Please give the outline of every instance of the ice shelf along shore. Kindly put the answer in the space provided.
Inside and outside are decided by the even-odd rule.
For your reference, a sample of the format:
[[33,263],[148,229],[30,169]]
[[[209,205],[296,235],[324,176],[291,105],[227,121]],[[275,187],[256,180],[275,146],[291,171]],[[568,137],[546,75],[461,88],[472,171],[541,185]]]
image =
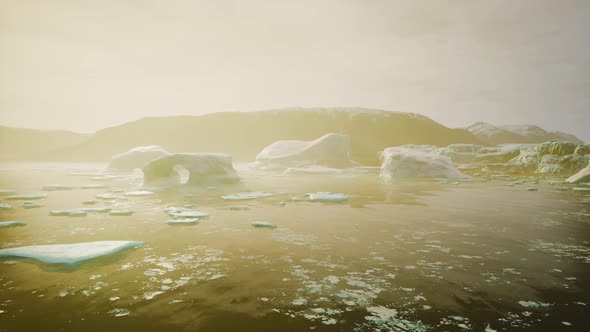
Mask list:
[[96,258],[113,254],[128,248],[137,248],[143,246],[145,242],[139,241],[99,241],[95,242],[87,242],[68,244],[38,245],[20,247],[4,249],[0,250],[0,257],[10,257],[31,258],[46,263],[67,264],[72,265]]

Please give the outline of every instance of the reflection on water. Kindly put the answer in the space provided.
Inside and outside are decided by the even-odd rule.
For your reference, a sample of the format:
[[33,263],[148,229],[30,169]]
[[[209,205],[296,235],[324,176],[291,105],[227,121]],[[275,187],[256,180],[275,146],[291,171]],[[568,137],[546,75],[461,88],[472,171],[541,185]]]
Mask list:
[[[308,331],[478,331],[507,330],[554,331],[587,330],[590,299],[589,284],[590,242],[590,194],[558,189],[546,179],[522,178],[517,186],[513,178],[480,179],[459,183],[429,180],[382,183],[374,173],[360,174],[272,176],[241,171],[242,183],[224,188],[142,188],[141,173],[121,177],[96,173],[103,165],[32,164],[0,166],[0,189],[16,189],[18,194],[38,194],[43,186],[60,184],[79,188],[49,191],[48,197],[37,201],[42,207],[24,208],[22,201],[1,200],[15,208],[0,211],[1,221],[22,220],[27,226],[0,229],[0,248],[40,244],[53,244],[108,240],[137,240],[147,242],[143,248],[129,250],[71,267],[45,264],[31,260],[7,258],[0,261],[0,331],[66,330],[193,331]],[[81,202],[97,200],[93,206],[135,211],[132,216],[112,216],[107,213],[90,213],[83,217],[49,216],[49,211],[88,207]],[[165,209],[172,207],[209,213],[209,217],[194,225],[170,226]],[[307,202],[304,193],[327,192],[348,194],[349,200],[339,203]],[[225,201],[220,196],[251,190],[273,193],[272,197],[241,201]],[[156,194],[143,197],[125,197],[125,191],[154,190]],[[252,228],[252,221],[271,222],[276,228]],[[113,200],[98,200],[95,195],[108,193],[117,197]],[[526,191],[534,180],[539,191]],[[248,209],[229,209],[238,204]]]

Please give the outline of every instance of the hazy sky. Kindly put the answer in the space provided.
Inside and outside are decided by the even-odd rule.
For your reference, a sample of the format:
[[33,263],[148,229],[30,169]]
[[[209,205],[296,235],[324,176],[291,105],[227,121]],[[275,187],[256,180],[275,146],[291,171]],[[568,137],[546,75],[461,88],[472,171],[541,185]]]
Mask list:
[[451,127],[468,125],[480,119],[495,124],[530,123],[554,130],[568,131],[590,141],[590,1],[525,0],[339,1],[313,0],[222,1],[136,0],[0,0],[0,124],[24,127],[91,131],[148,116],[255,110],[299,106],[359,106],[420,113]]

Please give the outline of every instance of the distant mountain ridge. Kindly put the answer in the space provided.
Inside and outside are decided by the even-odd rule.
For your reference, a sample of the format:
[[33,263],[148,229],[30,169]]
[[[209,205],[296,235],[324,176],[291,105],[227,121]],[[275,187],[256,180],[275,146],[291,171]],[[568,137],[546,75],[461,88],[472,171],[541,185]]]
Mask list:
[[516,125],[494,126],[485,122],[477,122],[465,128],[487,144],[492,145],[511,143],[540,143],[552,140],[562,140],[582,143],[584,141],[573,135],[557,131],[548,131],[536,125]]
[[361,108],[294,108],[268,111],[214,113],[196,116],[149,117],[117,126],[103,129],[73,144],[57,148],[48,146],[45,153],[19,154],[19,159],[32,160],[78,161],[108,161],[113,155],[137,146],[159,145],[172,152],[224,152],[232,155],[235,161],[253,161],[258,153],[265,147],[279,140],[313,140],[327,133],[337,133],[349,135],[351,139],[351,159],[366,164],[379,164],[378,152],[388,147],[409,144],[426,144],[442,146],[454,143],[465,143],[482,144],[480,140],[465,129],[450,129],[422,115]]
[[17,128],[4,126],[0,126],[0,160],[50,160],[53,152],[66,148],[77,145],[89,138],[93,134],[84,134],[61,130],[44,130]]

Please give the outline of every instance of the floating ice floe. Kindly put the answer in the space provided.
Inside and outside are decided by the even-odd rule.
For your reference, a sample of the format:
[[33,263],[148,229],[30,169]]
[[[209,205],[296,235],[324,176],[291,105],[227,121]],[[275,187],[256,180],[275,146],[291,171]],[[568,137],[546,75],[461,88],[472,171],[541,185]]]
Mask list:
[[231,155],[217,153],[177,153],[167,155],[152,161],[143,168],[144,178],[144,183],[156,184],[172,180],[178,183],[179,175],[174,168],[180,166],[185,168],[189,173],[187,184],[207,187],[218,184],[223,184],[239,182],[239,177],[233,167]]
[[387,179],[406,178],[454,178],[465,179],[469,177],[456,168],[450,158],[437,154],[419,151],[407,148],[399,147],[390,147],[381,152],[380,156],[382,163],[380,176]]
[[254,221],[256,222],[252,222],[251,225],[258,228],[273,228],[274,226],[273,224],[269,222],[259,221]]
[[17,195],[7,196],[6,199],[9,200],[35,200],[42,199],[47,197],[47,194],[45,193],[41,193],[39,194],[33,194]]
[[39,208],[44,206],[38,203],[30,202],[24,202],[22,206],[23,208],[28,209],[35,208]]
[[63,185],[59,184],[55,184],[53,185],[47,185],[42,187],[42,190],[47,191],[68,190],[71,190],[76,188],[73,186]]
[[101,184],[87,184],[89,185],[84,185],[79,188],[83,189],[104,189],[108,188],[108,186]]
[[315,202],[313,201],[322,202],[342,202],[347,201],[349,197],[347,195],[340,193],[320,192],[316,192],[318,193],[306,193],[305,195],[308,199],[310,201]]
[[98,241],[94,242],[87,242],[68,244],[39,245],[11,248],[0,250],[0,257],[14,257],[31,258],[46,263],[55,263],[72,265],[96,258],[116,253],[122,250],[130,248],[137,248],[143,246],[145,242],[139,241]]
[[12,205],[4,203],[3,203],[1,204],[0,205],[0,210],[9,210],[13,209]]
[[172,208],[166,211],[167,214],[175,218],[206,218],[210,215],[209,214],[204,212],[191,210],[183,210]]
[[109,215],[114,216],[130,216],[135,213],[134,211],[130,210],[113,210],[109,212]]
[[0,189],[0,196],[9,195],[14,195],[16,192],[16,190],[8,189]]
[[247,200],[265,198],[273,196],[273,194],[264,192],[247,192],[243,193],[240,193],[225,195],[221,197],[225,200]]
[[550,305],[549,303],[545,303],[530,301],[521,301],[517,302],[523,307],[532,308],[549,307]]
[[118,196],[111,193],[104,193],[102,194],[98,194],[95,196],[97,199],[106,200],[115,200],[119,197]]
[[100,207],[96,208],[82,208],[63,210],[53,210],[49,212],[49,216],[65,216],[78,217],[85,216],[90,213],[107,213],[111,211],[111,208],[107,207]]
[[136,197],[149,196],[154,194],[154,192],[148,191],[130,191],[132,192],[128,192],[124,193],[125,196],[134,197]]
[[27,224],[21,221],[3,221],[5,222],[0,222],[0,228],[6,228],[10,227],[23,226]]
[[233,206],[228,206],[227,209],[232,210],[249,210],[249,207],[248,206],[240,205],[237,205]]
[[171,225],[192,225],[200,223],[200,218],[185,218],[187,219],[182,219],[168,220],[167,223]]

